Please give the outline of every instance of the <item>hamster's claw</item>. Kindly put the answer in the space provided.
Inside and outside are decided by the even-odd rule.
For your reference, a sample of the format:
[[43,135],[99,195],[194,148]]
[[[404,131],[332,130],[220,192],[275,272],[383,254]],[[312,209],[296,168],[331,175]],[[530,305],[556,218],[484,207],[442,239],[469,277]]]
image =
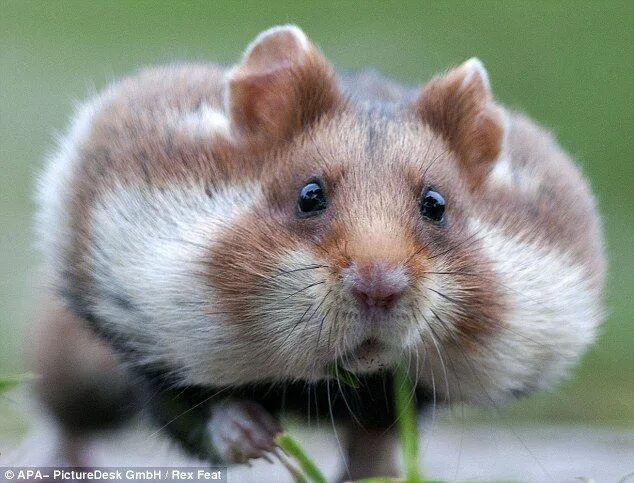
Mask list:
[[253,401],[235,400],[228,400],[217,404],[213,407],[209,424],[212,441],[218,453],[226,462],[235,463],[247,463],[250,459],[261,458],[273,462],[267,454],[275,449],[275,437],[281,430],[274,418],[261,406]]

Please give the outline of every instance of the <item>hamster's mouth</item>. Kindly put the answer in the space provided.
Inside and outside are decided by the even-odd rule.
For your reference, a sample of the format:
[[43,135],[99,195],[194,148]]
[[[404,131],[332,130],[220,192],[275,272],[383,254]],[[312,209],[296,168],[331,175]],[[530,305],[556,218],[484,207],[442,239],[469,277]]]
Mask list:
[[348,351],[338,358],[335,364],[351,372],[360,373],[364,373],[380,371],[386,367],[390,360],[388,346],[384,343],[373,337],[366,339],[352,349]]

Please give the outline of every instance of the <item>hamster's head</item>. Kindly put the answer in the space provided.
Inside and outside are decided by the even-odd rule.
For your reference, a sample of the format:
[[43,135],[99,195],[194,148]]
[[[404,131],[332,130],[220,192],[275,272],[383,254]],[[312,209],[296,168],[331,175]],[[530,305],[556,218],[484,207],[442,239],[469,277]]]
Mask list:
[[252,207],[231,220],[211,245],[206,270],[222,328],[228,367],[208,376],[237,375],[233,383],[266,380],[317,380],[330,377],[338,367],[361,374],[385,370],[404,360],[417,380],[449,399],[495,402],[546,387],[561,376],[591,340],[599,318],[598,289],[582,260],[571,260],[542,230],[523,222],[539,202],[505,188],[489,188],[488,177],[503,155],[507,127],[504,112],[492,101],[486,71],[476,58],[429,82],[420,92],[404,93],[397,103],[361,104],[341,89],[330,65],[297,27],[282,27],[264,33],[249,47],[242,63],[228,75],[227,105],[234,141],[244,143],[259,156],[262,168],[256,180],[245,184]]

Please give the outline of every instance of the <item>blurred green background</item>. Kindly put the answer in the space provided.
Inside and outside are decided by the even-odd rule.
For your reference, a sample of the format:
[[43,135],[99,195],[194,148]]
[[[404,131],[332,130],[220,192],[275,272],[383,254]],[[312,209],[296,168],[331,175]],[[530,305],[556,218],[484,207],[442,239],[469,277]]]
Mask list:
[[[475,55],[487,65],[496,98],[505,104],[523,110],[554,131],[563,146],[572,153],[591,180],[603,214],[611,268],[607,300],[609,319],[597,344],[571,379],[555,392],[517,403],[500,411],[469,410],[459,416],[468,420],[489,420],[634,426],[634,333],[632,293],[634,289],[634,212],[634,131],[633,120],[634,2],[599,2],[307,2],[293,1],[273,2],[41,1],[0,0],[0,309],[0,376],[24,371],[24,350],[29,316],[33,312],[38,283],[36,268],[38,256],[32,247],[33,185],[45,155],[53,149],[56,134],[64,129],[76,100],[81,100],[114,79],[147,64],[184,60],[233,62],[256,33],[280,22],[300,25],[340,69],[352,69],[373,66],[403,82],[420,84],[437,72]],[[11,404],[0,399],[0,435],[21,430],[11,414]]]

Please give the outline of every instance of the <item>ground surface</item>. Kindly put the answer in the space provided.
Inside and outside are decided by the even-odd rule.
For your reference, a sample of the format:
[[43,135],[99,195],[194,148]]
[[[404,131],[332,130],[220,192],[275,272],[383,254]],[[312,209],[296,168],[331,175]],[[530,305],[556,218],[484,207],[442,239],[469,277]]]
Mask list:
[[[634,430],[574,427],[520,427],[471,425],[467,426],[439,423],[432,429],[426,428],[430,437],[420,445],[426,477],[451,481],[496,481],[573,482],[579,477],[590,478],[597,482],[618,482],[634,470]],[[188,465],[193,464],[147,430],[134,430],[99,438],[89,446],[96,466]],[[327,475],[332,478],[339,473],[338,446],[330,430],[311,431],[294,427],[292,432]],[[0,452],[6,457],[0,457],[0,465],[15,462],[26,464],[42,464],[50,451],[52,440],[50,433],[40,432],[31,434],[31,440],[16,452],[14,442],[0,441]],[[250,468],[245,466],[230,468],[228,472],[229,482],[292,482],[283,466],[256,461]]]

